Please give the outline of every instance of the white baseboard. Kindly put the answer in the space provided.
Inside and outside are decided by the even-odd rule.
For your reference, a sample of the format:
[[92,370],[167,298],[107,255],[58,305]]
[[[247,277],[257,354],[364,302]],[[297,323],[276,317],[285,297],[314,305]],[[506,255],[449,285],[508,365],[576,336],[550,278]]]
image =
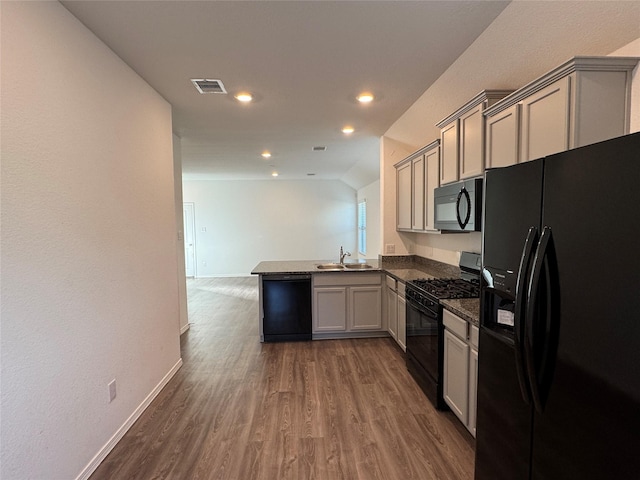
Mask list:
[[98,467],[119,441],[131,427],[140,416],[181,367],[183,363],[181,357],[177,362],[142,402],[134,411],[125,422],[93,458],[85,468],[80,473],[75,480],[87,480],[90,476]]
[[186,332],[186,331],[190,329],[190,323],[187,323],[187,324],[181,327],[180,331],[180,335],[181,335]]

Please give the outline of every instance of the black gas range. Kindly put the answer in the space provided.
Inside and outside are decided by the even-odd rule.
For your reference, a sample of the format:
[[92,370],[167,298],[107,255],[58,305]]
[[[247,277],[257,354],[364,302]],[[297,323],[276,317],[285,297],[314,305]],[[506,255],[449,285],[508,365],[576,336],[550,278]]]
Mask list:
[[406,289],[407,308],[406,313],[407,350],[406,360],[408,370],[437,409],[447,409],[443,396],[443,369],[444,331],[441,300],[448,299],[475,298],[479,297],[479,282],[481,267],[481,258],[479,254],[462,252],[459,265],[462,275],[458,278],[446,278],[418,279],[407,282]]

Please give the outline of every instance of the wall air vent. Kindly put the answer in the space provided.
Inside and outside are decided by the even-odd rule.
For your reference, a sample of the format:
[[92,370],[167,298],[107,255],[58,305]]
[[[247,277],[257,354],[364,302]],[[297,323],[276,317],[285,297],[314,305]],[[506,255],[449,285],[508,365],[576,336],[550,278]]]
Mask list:
[[191,79],[191,81],[194,85],[200,94],[208,94],[212,93],[223,94],[228,94],[221,80],[213,79]]
[[314,146],[313,148],[312,146],[312,151],[326,151],[327,147],[325,146]]

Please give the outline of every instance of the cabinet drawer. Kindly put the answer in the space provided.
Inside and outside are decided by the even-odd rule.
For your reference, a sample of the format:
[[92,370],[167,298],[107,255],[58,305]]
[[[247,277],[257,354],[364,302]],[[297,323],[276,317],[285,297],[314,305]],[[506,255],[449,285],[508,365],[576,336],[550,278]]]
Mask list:
[[471,346],[477,350],[478,349],[479,337],[479,328],[474,325],[470,325],[470,342]]
[[314,274],[313,282],[314,286],[339,286],[362,285],[382,285],[381,273],[352,273],[342,272],[340,273],[324,273]]
[[387,287],[395,291],[397,287],[396,286],[396,279],[390,276],[386,276],[386,283]]
[[465,341],[467,340],[467,331],[468,325],[466,321],[458,317],[452,313],[447,310],[443,310],[443,322],[445,327]]

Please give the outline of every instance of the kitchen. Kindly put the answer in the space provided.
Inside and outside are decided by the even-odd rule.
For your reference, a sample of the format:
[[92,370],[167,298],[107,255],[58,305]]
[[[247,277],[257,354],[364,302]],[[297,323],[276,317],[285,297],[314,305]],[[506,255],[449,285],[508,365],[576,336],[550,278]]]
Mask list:
[[[3,457],[3,468],[10,469],[9,465],[21,465],[25,468],[33,468],[32,472],[51,471],[49,467],[66,474],[60,476],[67,478],[76,476],[93,456],[129,416],[166,373],[170,372],[179,357],[176,334],[169,329],[174,325],[168,317],[175,317],[179,309],[177,302],[168,300],[175,297],[175,281],[170,283],[171,271],[178,271],[175,265],[161,266],[159,261],[175,251],[175,231],[171,226],[173,221],[165,213],[174,206],[172,194],[170,203],[166,193],[171,190],[172,180],[166,171],[166,164],[158,174],[149,166],[149,177],[130,177],[138,183],[128,183],[127,176],[131,174],[139,174],[123,163],[116,163],[118,169],[123,169],[123,188],[118,193],[128,200],[122,207],[122,218],[126,218],[127,207],[142,219],[147,218],[150,210],[156,215],[157,224],[170,226],[156,230],[153,223],[141,225],[136,222],[127,225],[122,238],[138,237],[148,239],[145,243],[136,247],[127,264],[121,264],[116,272],[112,271],[108,263],[102,264],[97,271],[105,273],[104,280],[97,289],[83,289],[72,278],[87,278],[77,275],[76,269],[71,269],[68,262],[61,261],[55,264],[56,275],[39,265],[51,266],[50,260],[33,257],[33,253],[41,251],[57,255],[62,259],[68,259],[68,255],[61,255],[69,237],[51,235],[46,242],[33,245],[27,233],[51,227],[51,218],[60,226],[71,218],[59,211],[52,218],[49,212],[34,216],[32,212],[26,210],[23,220],[33,220],[28,229],[16,238],[20,240],[9,244],[9,237],[5,236],[7,225],[3,222],[3,283],[3,370],[3,420],[3,444],[7,434],[13,432],[11,440],[19,445],[27,445],[35,438],[39,439],[33,448],[25,447],[23,451],[31,453],[28,461],[24,461],[24,455],[18,453],[20,449],[11,452],[8,457]],[[557,39],[559,51],[565,48],[571,51],[549,52],[546,41],[530,32],[524,33],[516,24],[532,14],[525,2],[514,2],[523,4],[507,9],[496,25],[480,38],[480,42],[465,54],[440,80],[417,107],[407,112],[382,140],[382,147],[384,151],[384,162],[381,169],[381,245],[395,245],[396,254],[414,253],[453,265],[457,264],[459,251],[478,251],[480,244],[480,236],[474,233],[457,236],[445,235],[435,235],[395,232],[395,179],[394,164],[406,157],[416,148],[425,144],[438,137],[439,133],[435,127],[436,123],[484,87],[501,87],[517,88],[576,54],[617,55],[634,55],[638,48],[630,43],[634,38],[611,47],[608,41],[613,36],[612,31],[602,34],[600,28],[606,15],[595,15],[587,21],[578,13],[564,16],[562,28],[570,31],[579,43],[579,47]],[[9,297],[6,293],[14,293],[21,288],[25,291],[33,291],[33,286],[24,284],[20,271],[11,269],[12,264],[4,262],[13,247],[19,244],[33,246],[33,250],[19,252],[34,260],[30,268],[42,277],[59,278],[62,271],[67,282],[60,282],[59,288],[68,288],[75,292],[81,291],[95,299],[92,310],[101,312],[111,325],[115,322],[114,317],[105,313],[124,304],[130,306],[120,315],[123,320],[132,316],[147,317],[148,313],[139,312],[134,306],[149,297],[164,299],[162,305],[158,305],[156,317],[166,319],[162,338],[149,339],[149,332],[153,332],[152,322],[147,321],[146,328],[133,332],[126,323],[118,323],[118,334],[106,340],[104,323],[91,324],[92,331],[103,337],[110,347],[104,349],[102,344],[98,343],[101,359],[113,357],[127,359],[136,365],[145,365],[145,370],[132,380],[131,384],[141,383],[134,396],[126,389],[118,391],[118,399],[127,401],[127,405],[117,404],[118,415],[103,415],[103,386],[112,378],[100,378],[96,386],[95,372],[83,373],[79,377],[79,381],[71,379],[62,384],[49,381],[50,378],[59,378],[60,370],[70,369],[74,373],[81,369],[77,349],[57,347],[70,347],[73,337],[88,340],[85,329],[87,314],[86,309],[79,309],[78,319],[65,330],[53,328],[38,308],[46,312],[60,305],[55,295],[47,295],[49,286],[41,286],[37,289],[39,301],[32,304],[33,308],[26,317],[33,318],[34,322],[25,322],[24,314],[19,315],[26,331],[41,332],[40,336],[24,343],[27,333],[13,323],[4,323],[11,318],[12,309],[6,317]],[[78,259],[82,259],[84,265],[93,267],[101,251],[89,248],[89,244],[98,244],[113,234],[109,227],[113,225],[111,216],[101,216],[102,209],[108,207],[92,198],[94,218],[103,219],[87,226],[82,232],[94,232],[90,242],[73,242]],[[62,124],[56,116],[56,122],[47,122],[48,117],[38,110],[39,120],[36,129],[30,129],[35,123],[20,123],[21,114],[9,118],[29,132],[49,132],[48,143],[43,140],[44,145],[49,145],[53,137],[78,129],[84,120],[85,126],[97,121],[91,112],[82,111],[81,122],[66,120]],[[30,375],[25,375],[20,382],[23,395],[15,396],[7,394],[6,386],[14,386],[11,375],[5,376],[12,365],[23,364],[24,351],[5,350],[5,341],[31,347],[27,358],[34,358],[28,364]],[[121,278],[120,272],[129,272],[133,269],[146,288],[150,278],[164,279],[160,295],[148,295],[148,291],[138,289],[141,283],[132,282],[127,289],[114,287],[114,278]],[[61,40],[63,46],[74,45],[75,50],[91,44],[96,51],[83,52],[82,59],[95,59],[97,51],[101,51],[100,55],[105,55],[97,41],[85,33],[79,35],[81,41],[72,33],[66,33],[73,38]],[[82,181],[71,182],[61,174],[77,170],[63,166],[55,170],[56,163],[51,163],[53,171],[45,170],[66,190],[89,195],[88,189],[82,187]],[[59,419],[77,418],[71,407],[61,410],[70,391],[74,398],[82,400],[84,417],[96,418],[96,429],[90,429],[80,420],[66,422]],[[6,418],[16,417],[28,432],[24,437],[15,434],[16,430],[6,427]],[[495,75],[499,77],[518,76],[512,85],[493,85],[493,81],[483,80],[483,76]],[[42,73],[27,62],[29,56],[23,53],[22,60],[14,62],[31,74],[31,78],[37,78]],[[48,21],[35,17],[45,27],[54,20],[65,21],[63,12],[53,10]],[[85,447],[80,449],[65,447],[64,443],[53,440],[75,438]],[[77,152],[69,147],[79,139],[66,137],[66,141],[55,151]],[[46,446],[55,450],[55,460],[51,458],[38,462],[40,452],[46,451]],[[127,192],[146,187],[144,183],[157,187],[157,191],[146,191],[138,197]],[[105,71],[116,77],[122,69],[122,61],[117,65],[115,61]],[[103,288],[110,298],[118,299],[114,302],[103,302],[94,294]],[[132,97],[132,105],[137,104],[135,98],[140,99],[140,91],[144,92],[143,99],[153,96],[141,86]],[[113,126],[122,122],[126,115],[121,116],[107,123],[103,131],[113,130]],[[43,181],[33,193],[50,192],[52,187]],[[73,202],[69,202],[66,206],[76,213],[75,218],[81,220],[86,219],[83,210],[72,210]],[[55,31],[53,38],[65,37],[62,31],[75,32],[72,27],[65,24],[65,29]],[[78,66],[63,52],[55,52],[56,58],[62,58],[71,65]],[[58,72],[50,60],[45,57],[38,59],[44,65],[50,66],[49,71]],[[498,32],[506,30],[513,36],[508,40],[498,40]],[[66,107],[53,101],[44,112],[49,112]],[[556,19],[552,13],[540,21],[553,25]],[[36,420],[29,420],[32,411],[43,411],[43,415]],[[153,344],[162,344],[166,349],[164,354],[159,354]],[[167,105],[158,108],[160,116],[167,116]],[[104,189],[95,193],[103,193],[103,198],[112,196],[113,192]],[[128,291],[138,291],[138,300],[130,299]],[[23,100],[19,88],[15,87],[10,92]],[[165,150],[153,153],[156,157],[166,159]],[[624,22],[624,18],[620,18],[610,11],[611,18],[616,18],[616,24]],[[144,355],[131,357],[133,350],[144,350]],[[159,214],[151,205],[149,199],[156,199],[155,205],[161,209]],[[101,377],[107,377],[106,368],[98,368]],[[102,110],[109,111],[109,103],[97,106]],[[106,145],[116,145],[111,137],[109,141],[99,140]],[[35,171],[27,171],[24,178],[33,178]],[[472,73],[476,75],[474,82],[465,83]],[[637,129],[637,117],[632,117],[632,128]],[[151,271],[145,270],[144,264],[157,266]],[[69,298],[64,289],[57,298]],[[8,97],[3,95],[3,116]],[[55,195],[49,198],[52,205],[57,204]],[[96,439],[88,430],[101,433]],[[111,260],[118,258],[118,251],[114,250]],[[3,78],[5,78],[5,60],[3,51]],[[20,232],[15,229],[8,223],[9,232]],[[46,386],[46,395],[40,395],[42,386]],[[171,127],[160,126],[163,131],[171,131]],[[115,347],[126,342],[129,348]],[[124,151],[121,158],[128,158],[129,152]],[[3,170],[5,166],[4,145],[3,141]],[[91,150],[88,144],[82,156]],[[619,50],[626,44],[630,45],[627,50]],[[336,243],[328,247],[333,253]],[[24,208],[31,204],[25,198]],[[5,189],[5,175],[3,175],[3,193]],[[23,311],[25,307],[20,303],[19,311]],[[33,408],[21,408],[21,403]],[[109,92],[108,85],[104,85],[104,91]],[[260,252],[261,259],[269,257]],[[488,49],[487,42],[495,41]],[[6,280],[14,280],[14,287]],[[84,385],[95,385],[90,390]],[[6,38],[3,27],[3,45]],[[170,148],[164,140],[164,149]],[[126,137],[126,132],[121,130],[120,134]],[[134,261],[138,255],[142,262]],[[85,343],[96,346],[95,341]],[[17,74],[9,79],[20,78]],[[91,177],[88,172],[83,172],[85,176]],[[120,249],[129,250],[121,244]],[[490,64],[490,69],[481,67]],[[406,131],[401,136],[397,131]],[[149,244],[155,245],[152,249],[148,248]],[[509,44],[518,46],[510,49]],[[3,10],[3,24],[6,15]],[[6,85],[3,79],[3,93]],[[6,206],[3,197],[3,211]],[[71,99],[76,94],[68,94]],[[130,335],[134,343],[127,339]],[[19,44],[16,51],[21,52]],[[100,135],[93,138],[103,139]],[[157,364],[157,368],[148,365]],[[54,129],[55,124],[61,128]],[[59,361],[51,362],[52,358]],[[105,177],[112,174],[107,172]],[[611,30],[624,30],[615,28]]]

